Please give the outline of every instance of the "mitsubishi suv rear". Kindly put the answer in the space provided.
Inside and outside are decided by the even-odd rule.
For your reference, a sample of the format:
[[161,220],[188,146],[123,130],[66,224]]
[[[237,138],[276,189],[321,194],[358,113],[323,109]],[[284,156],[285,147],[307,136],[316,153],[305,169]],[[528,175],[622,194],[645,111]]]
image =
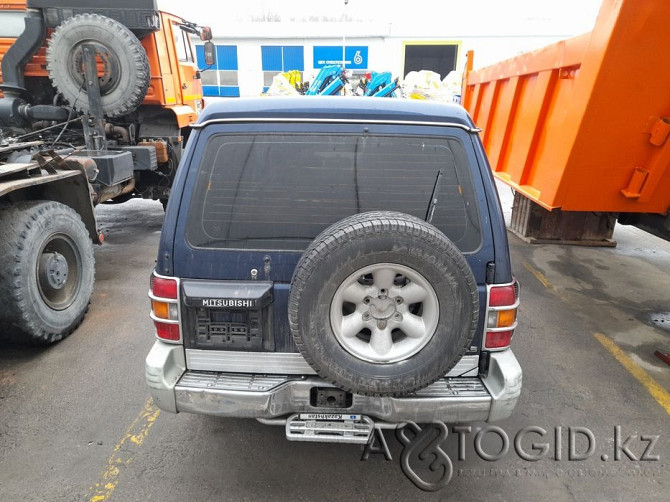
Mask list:
[[460,106],[395,99],[328,97],[232,99],[206,107],[191,135],[168,203],[150,295],[157,340],[146,360],[146,382],[157,406],[166,411],[254,418],[266,423],[283,424],[290,440],[367,442],[375,425],[439,421],[447,423],[498,420],[510,416],[521,389],[521,369],[509,345],[517,322],[518,286],[512,276],[507,239],[499,201],[477,130],[467,114]]

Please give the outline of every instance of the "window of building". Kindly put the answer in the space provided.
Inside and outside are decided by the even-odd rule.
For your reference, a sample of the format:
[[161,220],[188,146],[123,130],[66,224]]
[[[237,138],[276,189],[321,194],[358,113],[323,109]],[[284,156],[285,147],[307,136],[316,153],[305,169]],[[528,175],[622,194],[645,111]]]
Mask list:
[[217,45],[216,50],[216,62],[212,67],[206,66],[204,58],[204,49],[203,45],[196,45],[196,51],[197,63],[201,72],[201,76],[204,96],[229,97],[239,97],[240,95],[238,76],[238,69],[237,46],[233,45]]
[[273,78],[279,73],[296,70],[301,72],[301,76],[304,69],[304,46],[261,46],[262,66],[264,85],[263,91],[265,92],[272,83]]
[[432,45],[428,44],[409,44],[405,45],[404,76],[411,71],[430,70],[440,74],[441,78],[446,77],[451,71],[456,69],[457,58],[458,54],[458,44],[449,43]]

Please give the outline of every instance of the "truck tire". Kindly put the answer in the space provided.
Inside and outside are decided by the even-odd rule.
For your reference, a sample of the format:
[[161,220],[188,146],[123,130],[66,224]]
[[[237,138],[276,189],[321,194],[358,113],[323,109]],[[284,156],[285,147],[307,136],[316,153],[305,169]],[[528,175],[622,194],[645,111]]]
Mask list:
[[91,239],[79,215],[71,208],[60,203],[51,201],[28,201],[12,204],[0,205],[0,306],[0,333],[8,340],[22,343],[45,344],[52,343],[69,335],[81,322],[87,310],[94,283],[94,257]]
[[75,109],[88,113],[89,107],[83,75],[82,44],[95,45],[99,67],[101,62],[104,70],[99,80],[102,108],[104,113],[109,117],[122,116],[135,110],[142,102],[146,94],[150,81],[150,68],[146,52],[138,39],[127,27],[112,19],[96,14],[80,14],[66,20],[55,30],[48,43],[46,56],[48,72],[54,86]]
[[301,257],[292,278],[289,302],[289,319],[292,336],[302,355],[320,376],[345,390],[366,395],[403,395],[425,387],[446,374],[461,358],[470,345],[478,322],[479,302],[476,282],[465,258],[451,241],[435,227],[417,218],[398,212],[368,212],[349,217],[331,226],[319,235]]

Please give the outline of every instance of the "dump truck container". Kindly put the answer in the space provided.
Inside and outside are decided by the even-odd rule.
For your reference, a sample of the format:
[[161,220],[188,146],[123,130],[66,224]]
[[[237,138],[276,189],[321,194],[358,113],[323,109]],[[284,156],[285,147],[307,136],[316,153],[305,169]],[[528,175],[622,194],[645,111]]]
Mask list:
[[642,227],[665,238],[670,239],[670,168],[670,70],[666,62],[670,59],[670,3],[666,0],[604,0],[592,32],[474,71],[471,52],[464,79],[463,104],[482,131],[482,139],[495,176],[512,187],[517,192],[511,229],[529,238],[577,241],[607,240],[613,228],[613,218]]

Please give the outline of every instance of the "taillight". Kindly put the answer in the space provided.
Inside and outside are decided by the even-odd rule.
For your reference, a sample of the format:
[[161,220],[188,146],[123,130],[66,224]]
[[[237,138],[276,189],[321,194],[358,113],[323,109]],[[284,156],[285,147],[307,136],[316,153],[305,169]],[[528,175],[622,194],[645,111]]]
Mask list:
[[150,316],[154,323],[156,330],[156,334],[159,339],[178,342],[181,338],[179,324],[178,287],[178,281],[174,278],[162,277],[152,274],[150,282],[150,291],[149,296],[151,300],[151,311]]
[[152,292],[155,296],[164,298],[173,299],[177,300],[177,282],[175,279],[158,277],[152,274],[151,281],[151,288]]
[[154,321],[156,329],[156,334],[158,338],[165,340],[173,341],[177,341],[180,339],[179,326],[174,324],[168,324],[161,322]]
[[486,316],[486,330],[484,344],[484,349],[503,349],[509,346],[515,329],[517,325],[517,311],[519,304],[519,285],[516,281],[511,284],[503,285],[492,285],[488,287],[488,302]]

